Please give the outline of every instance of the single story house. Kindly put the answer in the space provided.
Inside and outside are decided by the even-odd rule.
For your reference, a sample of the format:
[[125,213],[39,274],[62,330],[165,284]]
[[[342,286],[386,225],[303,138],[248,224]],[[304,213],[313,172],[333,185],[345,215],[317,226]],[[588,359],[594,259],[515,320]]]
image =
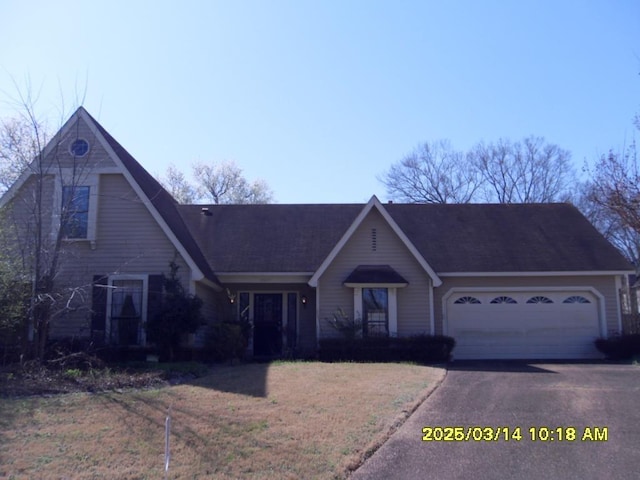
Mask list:
[[[252,354],[274,356],[290,351],[306,355],[315,353],[320,338],[338,335],[328,321],[338,309],[363,322],[363,335],[408,336],[421,333],[450,335],[456,339],[455,359],[505,358],[598,358],[593,339],[621,332],[620,288],[623,277],[633,270],[624,257],[570,204],[384,204],[374,196],[364,204],[181,205],[81,106],[45,148],[44,159],[55,167],[46,170],[43,195],[47,196],[52,235],[60,228],[66,229],[57,282],[69,288],[85,285],[91,294],[76,296],[66,311],[53,320],[51,337],[90,337],[105,343],[145,345],[144,326],[159,298],[161,273],[167,273],[170,260],[176,260],[184,286],[203,300],[206,319],[215,321],[221,303],[233,304],[236,313],[253,321]],[[27,171],[3,197],[0,204],[11,208],[13,220],[29,215],[20,202],[33,196],[33,171]],[[73,195],[74,215],[60,221],[60,204]]]

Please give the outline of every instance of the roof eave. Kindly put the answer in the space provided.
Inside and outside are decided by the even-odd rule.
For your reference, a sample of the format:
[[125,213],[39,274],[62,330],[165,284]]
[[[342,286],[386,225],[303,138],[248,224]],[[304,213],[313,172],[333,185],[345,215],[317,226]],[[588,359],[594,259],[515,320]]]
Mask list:
[[631,273],[635,273],[635,270],[586,270],[584,271],[533,271],[529,272],[517,271],[511,271],[497,272],[493,271],[467,272],[440,272],[437,274],[441,277],[498,277],[502,276],[507,277],[519,277],[562,276],[608,276],[625,275]]

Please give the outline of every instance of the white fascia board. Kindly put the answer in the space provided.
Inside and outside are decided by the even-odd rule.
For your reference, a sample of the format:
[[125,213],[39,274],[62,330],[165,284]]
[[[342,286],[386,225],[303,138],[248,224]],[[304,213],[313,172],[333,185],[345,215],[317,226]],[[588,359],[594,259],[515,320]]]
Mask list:
[[[223,289],[221,286],[205,277],[201,278],[203,279],[197,280],[197,281],[213,289],[213,290],[217,292],[221,292]],[[196,282],[196,280],[192,280],[192,282]]]
[[403,288],[409,285],[407,283],[344,283],[344,286],[351,288],[390,288],[388,289]]
[[188,265],[191,271],[191,280],[200,281],[204,279],[204,275],[195,262],[191,257],[161,216],[150,200],[149,200],[128,170],[89,117],[84,109],[79,109],[79,113],[99,142],[114,162],[120,169],[120,173],[122,173],[128,182],[162,230]]
[[430,281],[429,288],[429,302],[430,304],[429,313],[430,319],[429,317],[430,334],[435,336],[435,311],[434,294],[434,290],[433,285]]
[[618,294],[616,295],[617,305],[616,303],[617,321],[617,331],[621,334],[623,330],[622,325],[622,315],[621,296],[620,291],[621,293],[623,282],[625,276],[617,276],[615,280],[616,284],[616,291]]
[[223,283],[268,283],[272,284],[277,283],[308,283],[314,272],[225,272],[216,272],[217,278]]
[[540,277],[547,276],[551,277],[555,276],[559,277],[572,276],[601,276],[624,275],[636,272],[632,270],[628,271],[560,271],[512,272],[447,272],[437,274],[441,277]]
[[373,195],[339,241],[334,247],[318,269],[309,281],[309,285],[313,287],[317,286],[319,279],[336,257],[373,208],[376,208],[392,229],[405,245],[420,265],[432,280],[435,286],[439,286],[443,283],[438,276],[389,214],[375,195]]

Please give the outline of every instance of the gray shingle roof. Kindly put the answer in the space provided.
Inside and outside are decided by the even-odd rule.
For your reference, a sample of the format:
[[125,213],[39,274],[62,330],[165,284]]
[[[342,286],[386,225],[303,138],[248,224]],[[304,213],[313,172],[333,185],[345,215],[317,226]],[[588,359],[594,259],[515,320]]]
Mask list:
[[451,205],[408,205],[396,204],[384,206],[436,272],[496,272],[595,271],[615,271],[628,270],[632,268],[625,258],[595,228],[573,205],[562,203],[558,204],[473,204]]
[[217,272],[314,272],[340,239],[362,209],[364,205],[291,205],[272,204],[268,205],[208,205],[210,216],[201,215],[201,205],[179,205],[179,210],[211,266]]
[[[619,271],[632,269],[627,260],[570,204],[477,204],[445,205],[390,204],[383,206],[421,254],[436,272],[544,272]],[[363,208],[362,204],[274,205],[208,205],[210,216],[201,215],[201,205],[179,205],[178,209],[212,268],[216,272],[313,272],[317,269]]]
[[[632,270],[632,266],[572,205],[566,204],[426,204],[390,204],[383,206],[429,264],[437,273],[456,272],[542,272],[623,271]],[[216,272],[315,272],[362,210],[364,204],[230,205],[208,205],[210,216],[201,215],[202,205],[179,205],[163,187],[94,119],[85,111],[182,245],[207,278],[217,283]]]

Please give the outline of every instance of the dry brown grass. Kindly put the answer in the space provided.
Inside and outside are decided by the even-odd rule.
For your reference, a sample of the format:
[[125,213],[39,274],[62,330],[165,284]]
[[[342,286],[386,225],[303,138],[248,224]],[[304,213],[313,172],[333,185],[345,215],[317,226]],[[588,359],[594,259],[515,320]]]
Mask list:
[[155,390],[97,394],[71,394],[45,398],[0,399],[0,478],[157,479],[164,476],[164,421],[169,408],[172,413],[170,478],[292,478],[343,478],[411,412],[442,379],[444,372],[441,368],[402,364],[336,364],[288,362],[217,367],[208,375],[191,383]]

